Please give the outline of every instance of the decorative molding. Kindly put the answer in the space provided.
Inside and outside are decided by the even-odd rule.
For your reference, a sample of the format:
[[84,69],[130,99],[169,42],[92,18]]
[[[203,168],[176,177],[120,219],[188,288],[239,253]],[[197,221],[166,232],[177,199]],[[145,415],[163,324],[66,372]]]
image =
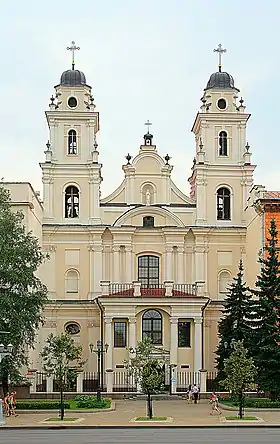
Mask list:
[[57,322],[53,321],[48,321],[48,320],[44,322],[43,327],[44,328],[56,328],[57,326]]
[[194,319],[194,323],[195,325],[198,324],[196,325],[202,324],[202,317],[196,317],[192,318]]
[[131,318],[129,316],[129,324],[136,324],[137,320],[135,317]]
[[105,316],[104,319],[105,324],[111,324],[113,319],[112,317]]
[[178,322],[178,317],[170,317],[170,324],[177,324]]

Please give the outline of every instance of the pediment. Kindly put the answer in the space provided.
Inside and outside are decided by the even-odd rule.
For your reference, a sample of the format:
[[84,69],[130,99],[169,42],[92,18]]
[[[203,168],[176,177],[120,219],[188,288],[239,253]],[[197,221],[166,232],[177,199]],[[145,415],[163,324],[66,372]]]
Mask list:
[[185,225],[181,219],[175,214],[165,208],[161,208],[154,206],[143,206],[135,208],[129,210],[120,216],[113,224],[114,227],[129,226],[142,226],[143,217],[150,216],[154,217],[154,227],[160,226],[179,227],[185,227]]

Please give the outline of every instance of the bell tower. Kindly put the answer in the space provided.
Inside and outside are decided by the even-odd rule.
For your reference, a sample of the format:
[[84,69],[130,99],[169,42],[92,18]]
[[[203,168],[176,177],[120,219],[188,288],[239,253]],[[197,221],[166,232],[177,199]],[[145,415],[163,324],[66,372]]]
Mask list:
[[45,153],[45,162],[40,164],[42,171],[44,210],[44,223],[75,224],[101,224],[99,201],[100,197],[101,171],[102,166],[98,161],[98,155],[96,137],[99,127],[99,113],[95,111],[95,106],[91,87],[87,84],[85,74],[79,70],[75,69],[75,52],[80,49],[73,41],[71,46],[66,49],[72,52],[72,67],[62,73],[60,83],[55,86],[55,95],[52,95],[46,117],[49,129],[49,139]]
[[218,71],[211,75],[201,99],[202,105],[193,125],[192,131],[195,135],[196,147],[196,153],[192,170],[192,174],[189,180],[191,187],[191,197],[196,200],[197,208],[196,225],[216,225],[227,226],[244,224],[244,213],[249,191],[253,184],[253,174],[255,166],[251,164],[251,155],[246,137],[246,128],[250,114],[246,113],[243,97],[239,98],[240,91],[235,86],[233,77],[229,73],[222,71],[222,56],[226,51],[221,44],[213,51],[218,53],[219,58]]

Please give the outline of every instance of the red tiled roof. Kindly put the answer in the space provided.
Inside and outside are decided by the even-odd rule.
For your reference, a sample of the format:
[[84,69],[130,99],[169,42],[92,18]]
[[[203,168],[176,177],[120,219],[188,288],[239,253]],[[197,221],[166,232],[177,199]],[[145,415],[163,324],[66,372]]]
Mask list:
[[271,199],[280,199],[280,191],[268,191],[264,193],[264,198]]

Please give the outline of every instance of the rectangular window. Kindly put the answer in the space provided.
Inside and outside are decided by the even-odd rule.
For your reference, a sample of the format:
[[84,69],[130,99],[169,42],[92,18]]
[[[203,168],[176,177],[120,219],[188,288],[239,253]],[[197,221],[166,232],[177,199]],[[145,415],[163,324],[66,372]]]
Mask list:
[[126,335],[127,329],[127,323],[125,322],[114,322],[114,347],[122,348],[126,347],[126,339],[127,333]]
[[190,347],[191,345],[191,336],[190,338],[191,330],[191,323],[186,321],[178,321],[178,347]]

